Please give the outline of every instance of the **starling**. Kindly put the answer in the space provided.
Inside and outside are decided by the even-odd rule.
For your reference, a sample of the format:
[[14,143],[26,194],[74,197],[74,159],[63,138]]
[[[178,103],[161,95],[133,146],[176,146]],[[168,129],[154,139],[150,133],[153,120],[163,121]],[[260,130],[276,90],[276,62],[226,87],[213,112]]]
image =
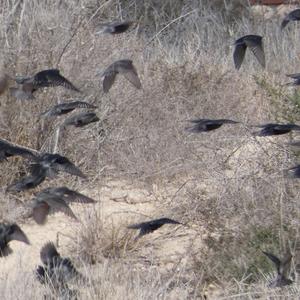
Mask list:
[[258,136],[265,136],[280,135],[288,133],[292,131],[293,130],[298,131],[300,130],[300,126],[295,124],[283,124],[269,123],[267,124],[255,126],[262,128],[261,131],[253,133]]
[[247,47],[251,50],[262,67],[265,68],[265,56],[264,52],[263,47],[262,37],[258,35],[247,35],[240,38],[235,41],[235,48],[233,56],[234,60],[235,67],[238,71],[239,70],[244,59]]
[[69,113],[70,112],[77,108],[95,109],[98,107],[83,101],[73,101],[71,102],[67,102],[58,104],[52,107],[46,111],[40,114],[40,116],[47,117],[58,116]]
[[72,126],[79,127],[83,127],[93,122],[98,122],[99,120],[98,116],[93,112],[82,112],[84,113],[77,114],[70,117],[65,120],[61,126],[64,127],[74,125]]
[[287,278],[289,273],[292,256],[291,253],[287,253],[282,261],[279,258],[272,254],[264,251],[262,251],[274,264],[276,266],[277,274],[276,278],[269,285],[269,287],[281,287],[292,284],[294,282],[293,281]]
[[12,251],[9,246],[9,242],[14,240],[19,241],[25,243],[29,245],[30,243],[26,235],[25,234],[17,224],[10,224],[0,223],[0,257],[6,256],[13,252]]
[[129,29],[129,27],[134,23],[131,21],[113,21],[113,22],[101,24],[102,29],[100,31],[96,32],[96,34],[107,33],[114,34],[118,34],[123,33]]
[[300,9],[296,9],[292,11],[291,11],[283,20],[281,24],[281,30],[285,28],[290,21],[299,21],[300,19]]
[[167,218],[159,218],[161,219],[150,220],[152,221],[144,222],[140,223],[131,225],[126,228],[133,229],[140,229],[140,231],[138,237],[140,237],[144,235],[152,232],[158,229],[165,224],[181,224],[180,222]]
[[220,127],[224,124],[235,124],[239,123],[239,122],[227,119],[218,119],[214,120],[208,119],[197,119],[193,120],[190,120],[190,122],[194,123],[194,125],[190,127],[187,127],[186,130],[190,132],[196,133],[200,132],[204,132],[214,130]]
[[121,74],[125,76],[126,79],[134,85],[137,89],[141,89],[141,83],[136,70],[133,64],[132,60],[125,59],[123,60],[119,60],[110,65],[103,73],[102,75],[103,79],[103,90],[106,94],[109,91],[113,84],[117,75],[117,74]]

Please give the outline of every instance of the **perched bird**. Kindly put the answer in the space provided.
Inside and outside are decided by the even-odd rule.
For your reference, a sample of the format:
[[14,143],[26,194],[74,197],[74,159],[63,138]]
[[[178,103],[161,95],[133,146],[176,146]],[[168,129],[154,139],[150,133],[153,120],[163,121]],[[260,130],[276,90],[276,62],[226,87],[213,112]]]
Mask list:
[[83,127],[93,122],[98,122],[99,120],[98,116],[93,112],[84,112],[72,116],[66,119],[61,126],[64,127],[74,125],[72,126],[79,127]]
[[33,99],[33,93],[40,88],[62,86],[68,89],[80,92],[80,90],[75,87],[71,82],[61,75],[59,69],[51,69],[47,70],[44,70],[30,77],[25,77],[21,76],[16,78],[16,82],[21,85],[19,88],[11,88],[11,94],[18,99],[22,100]]
[[247,47],[251,50],[262,67],[265,68],[265,56],[263,46],[262,37],[258,35],[247,35],[240,38],[235,41],[235,49],[233,55],[234,62],[236,70],[240,69],[242,62],[243,62]]
[[0,257],[6,256],[13,252],[12,251],[8,244],[12,241],[14,240],[19,241],[25,243],[29,245],[30,243],[26,235],[16,223],[12,224],[0,223]]
[[264,251],[261,251],[275,264],[277,272],[277,275],[274,281],[272,281],[269,285],[269,287],[281,287],[292,284],[294,282],[293,281],[287,278],[289,274],[290,266],[292,257],[291,253],[287,253],[282,261],[279,258],[272,254]]
[[296,9],[292,11],[291,11],[283,20],[281,24],[281,30],[285,28],[290,21],[299,21],[300,19],[300,9]]
[[38,194],[41,195],[46,194],[56,196],[54,197],[65,199],[63,200],[72,202],[81,203],[93,203],[97,202],[95,200],[80,193],[63,186],[64,187],[57,187],[53,188],[50,187],[45,189]]
[[258,136],[268,136],[285,134],[290,132],[293,130],[298,131],[300,130],[300,126],[295,124],[284,124],[269,123],[267,124],[254,126],[262,128],[262,130],[258,132],[253,133]]
[[37,194],[33,204],[33,213],[32,215],[37,224],[42,225],[46,223],[47,217],[50,212],[50,208],[53,211],[61,211],[67,215],[68,216],[76,220],[78,220],[77,218],[67,203],[64,196],[56,195],[56,194],[45,191],[41,191],[41,192]]
[[36,156],[37,152],[35,151],[30,150],[24,147],[14,145],[4,140],[0,139],[0,162],[4,160],[7,160],[8,157],[15,156],[21,156],[25,158],[32,159],[36,158]]
[[239,123],[239,122],[228,119],[218,119],[214,120],[208,119],[197,119],[193,120],[190,120],[190,122],[194,123],[194,125],[186,128],[187,131],[196,133],[201,132],[209,131],[214,130],[220,127],[224,124],[235,124]]
[[298,166],[295,166],[287,170],[286,171],[286,175],[291,178],[300,178],[300,165],[296,165]]
[[36,187],[43,182],[46,178],[46,171],[42,169],[37,169],[31,175],[21,178],[21,179],[7,187],[6,192],[20,192],[26,190],[32,189]]
[[66,172],[72,175],[84,178],[86,178],[86,176],[67,158],[56,153],[55,154],[47,153],[43,153],[43,154],[37,157],[36,162],[31,165],[31,171],[33,175],[36,174],[43,173],[44,170],[45,172],[47,177],[52,178],[54,178],[58,173],[60,171]]
[[161,219],[150,220],[152,221],[144,222],[140,223],[131,225],[126,228],[133,229],[140,229],[140,230],[139,234],[137,238],[138,238],[144,235],[152,232],[156,230],[165,224],[181,224],[180,222],[167,218],[159,218]]
[[83,101],[73,101],[71,102],[67,102],[58,104],[52,107],[44,112],[40,114],[40,116],[45,117],[59,116],[70,112],[77,108],[95,109],[98,107]]
[[129,27],[134,23],[131,21],[113,21],[113,22],[101,24],[100,27],[103,28],[99,31],[95,33],[97,34],[106,33],[114,34],[118,34],[123,33],[129,29]]
[[62,258],[58,252],[55,246],[52,242],[47,242],[41,249],[40,253],[40,257],[43,264],[38,266],[36,271],[36,275],[40,283],[47,285],[56,293],[61,293],[72,292],[68,287],[67,282],[72,279],[83,280],[87,280],[82,274],[78,272],[69,258]]
[[124,59],[116,61],[112,64],[102,73],[103,83],[103,90],[106,94],[109,91],[115,81],[117,74],[121,74],[139,90],[142,86],[136,70],[133,64],[132,60]]
[[290,82],[285,84],[285,85],[294,86],[300,85],[300,73],[295,73],[293,74],[286,74],[287,77],[294,79],[294,82]]

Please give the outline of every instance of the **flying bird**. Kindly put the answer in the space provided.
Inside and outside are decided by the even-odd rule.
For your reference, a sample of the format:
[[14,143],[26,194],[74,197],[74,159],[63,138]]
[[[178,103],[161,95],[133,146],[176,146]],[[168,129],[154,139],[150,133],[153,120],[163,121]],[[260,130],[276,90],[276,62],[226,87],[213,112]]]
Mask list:
[[279,258],[272,254],[264,251],[262,251],[274,264],[276,268],[277,271],[277,275],[275,279],[269,285],[269,287],[281,287],[292,284],[293,282],[292,280],[288,279],[290,268],[292,256],[291,253],[287,253],[282,261]]
[[12,253],[12,251],[8,244],[12,241],[14,240],[22,242],[29,245],[30,243],[26,235],[16,223],[12,224],[0,223],[0,257],[3,257],[8,255]]
[[37,157],[36,162],[31,165],[31,171],[33,175],[38,174],[44,171],[45,171],[47,177],[52,178],[54,178],[58,173],[60,171],[66,172],[72,175],[84,178],[86,178],[86,177],[69,159],[64,156],[60,155],[56,153],[55,154],[47,153],[43,153],[43,154]]
[[196,119],[194,120],[190,120],[190,122],[194,124],[193,126],[189,127],[186,128],[187,131],[195,133],[202,132],[204,132],[214,130],[220,127],[224,124],[235,124],[239,123],[239,122],[228,119],[218,119],[214,120],[210,119]]
[[135,67],[134,66],[132,60],[124,59],[116,61],[112,64],[102,73],[103,83],[103,90],[106,94],[109,91],[115,81],[117,74],[121,74],[139,90],[142,86]]
[[21,76],[15,78],[16,82],[20,85],[19,88],[11,88],[11,94],[15,97],[20,100],[29,100],[34,98],[33,93],[40,88],[61,86],[67,89],[73,90],[79,92],[81,91],[73,85],[70,81],[61,75],[59,69],[47,69],[49,70],[44,70],[30,77],[25,77]]
[[101,24],[101,25],[99,26],[103,28],[99,31],[95,33],[97,34],[106,33],[114,34],[118,34],[123,33],[129,29],[129,27],[135,22],[129,21],[113,21],[113,22]]
[[295,124],[285,124],[267,123],[269,124],[258,125],[254,127],[258,127],[262,128],[261,131],[253,133],[256,135],[259,136],[265,136],[280,135],[288,133],[294,130],[297,131],[299,131],[300,130],[300,126]]
[[59,116],[65,114],[66,114],[76,109],[77,108],[96,109],[98,107],[83,101],[73,101],[71,102],[67,102],[58,104],[52,107],[44,112],[40,114],[40,116],[45,117]]
[[233,55],[233,56],[235,67],[238,71],[239,70],[244,59],[247,48],[248,47],[252,52],[262,67],[265,68],[265,56],[263,46],[262,37],[258,35],[247,35],[240,38],[235,41],[235,49]]
[[83,127],[93,122],[98,122],[99,120],[98,116],[93,112],[84,112],[72,116],[66,119],[61,126],[64,127],[68,126]]
[[133,229],[139,229],[140,231],[138,236],[136,237],[138,238],[142,236],[152,232],[158,229],[165,224],[181,224],[180,222],[167,218],[159,218],[161,219],[150,220],[152,221],[144,222],[140,223],[131,225],[126,228]]
[[7,160],[8,157],[17,156],[21,156],[25,158],[32,159],[36,158],[36,156],[37,152],[35,152],[24,147],[18,146],[10,143],[5,140],[0,139],[0,162],[4,160]]
[[299,21],[300,19],[300,9],[296,9],[292,11],[283,19],[283,20],[281,24],[281,30],[283,30],[287,25],[290,21]]
[[75,278],[78,280],[86,280],[86,278],[80,273],[77,270],[70,259],[61,257],[55,246],[53,242],[48,242],[40,249],[40,257],[43,265],[39,265],[37,268],[36,273],[37,278],[41,284],[49,285],[55,293],[59,292],[66,293],[72,292],[68,287],[67,282]]

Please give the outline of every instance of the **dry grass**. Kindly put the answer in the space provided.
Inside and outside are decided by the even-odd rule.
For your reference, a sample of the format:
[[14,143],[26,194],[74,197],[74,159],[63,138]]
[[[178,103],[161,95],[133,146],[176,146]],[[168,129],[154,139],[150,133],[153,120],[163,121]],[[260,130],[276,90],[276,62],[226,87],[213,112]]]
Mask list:
[[[55,144],[55,132],[63,117],[53,120],[38,121],[38,115],[53,104],[70,99],[84,99],[98,106],[97,113],[101,121],[82,129],[69,128],[60,135],[58,152],[70,158],[90,177],[89,182],[63,176],[54,181],[46,181],[41,187],[64,184],[79,189],[87,185],[92,191],[104,186],[107,181],[126,180],[136,186],[142,186],[154,197],[151,217],[171,216],[201,234],[203,244],[187,251],[178,265],[174,262],[171,268],[164,272],[164,265],[159,266],[159,259],[149,259],[149,253],[169,238],[177,241],[174,232],[157,239],[151,236],[140,242],[134,241],[134,234],[124,228],[132,221],[141,221],[142,216],[115,223],[106,219],[96,210],[92,210],[72,239],[68,249],[75,261],[81,262],[81,269],[90,277],[90,285],[81,289],[81,299],[119,299],[127,295],[125,299],[189,299],[198,298],[209,290],[212,283],[218,291],[224,291],[216,298],[253,299],[259,294],[262,298],[293,297],[298,291],[298,283],[287,289],[272,291],[266,287],[267,276],[274,268],[260,252],[264,249],[281,255],[288,246],[297,254],[299,225],[299,182],[284,178],[283,170],[294,165],[299,155],[287,146],[288,142],[296,138],[295,134],[273,138],[254,138],[251,133],[255,130],[248,125],[272,121],[299,121],[299,93],[293,89],[281,85],[286,82],[285,73],[297,73],[300,67],[298,58],[300,49],[297,24],[292,24],[282,33],[279,28],[280,20],[275,18],[268,20],[255,16],[242,1],[93,1],[55,1],[3,1],[0,12],[1,63],[10,75],[32,73],[47,68],[58,67],[62,73],[85,93],[81,95],[59,88],[38,92],[35,101],[19,102],[7,95],[1,96],[0,119],[0,136],[16,143],[44,151],[52,151]],[[109,94],[103,94],[97,74],[115,60],[124,58],[133,59],[143,85],[143,90],[136,90],[123,78],[118,79]],[[263,35],[268,67],[263,71],[248,52],[240,72],[234,71],[232,59],[233,42],[236,38],[250,33]],[[42,290],[29,273],[11,272],[5,282],[0,280],[0,291],[5,299],[40,299]],[[214,132],[201,134],[189,134],[184,130],[191,118],[232,118],[247,125],[225,126]],[[128,33],[118,36],[94,36],[96,25],[115,18],[131,18],[137,20],[137,25]],[[22,220],[19,200],[27,202],[35,191],[13,197],[2,192],[0,196],[0,219]],[[4,162],[0,180],[3,188],[27,171],[24,162],[17,158]]]

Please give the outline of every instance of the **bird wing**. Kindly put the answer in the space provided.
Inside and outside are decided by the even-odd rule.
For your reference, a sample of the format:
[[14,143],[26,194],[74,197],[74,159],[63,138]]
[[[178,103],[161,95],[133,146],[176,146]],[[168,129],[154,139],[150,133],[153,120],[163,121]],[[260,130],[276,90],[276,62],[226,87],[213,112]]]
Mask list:
[[72,190],[69,189],[65,187],[61,187],[60,189],[59,187],[59,191],[63,193],[65,197],[64,199],[71,202],[88,203],[93,203],[97,202],[95,200],[80,193],[76,191]]
[[26,244],[30,244],[28,237],[26,235],[17,224],[13,224],[11,228],[12,228],[13,232],[9,235],[9,239],[10,241],[15,240],[26,243]]
[[116,71],[111,70],[109,71],[105,71],[103,75],[103,89],[104,93],[107,93],[110,89],[114,83],[116,78]]
[[46,265],[53,261],[53,259],[61,257],[57,250],[53,242],[48,242],[41,248],[40,252],[40,256],[41,260],[42,261],[44,265]]
[[45,202],[36,202],[33,208],[33,219],[35,220],[37,224],[41,225],[45,223],[46,221],[46,219],[50,209],[50,206]]
[[262,252],[275,264],[278,274],[280,274],[280,269],[281,263],[280,259],[276,257],[276,256],[270,253],[263,251]]
[[80,169],[75,166],[74,164],[69,161],[65,161],[65,162],[61,164],[62,163],[54,163],[52,164],[52,168],[57,171],[63,171],[68,173],[72,175],[78,176],[84,178],[86,178],[86,176],[82,173]]
[[53,210],[57,211],[61,211],[70,217],[77,220],[77,218],[71,209],[62,197],[58,197],[54,195],[48,195],[48,197],[45,197],[47,198],[42,200],[47,203]]
[[246,44],[253,53],[258,61],[261,65],[264,69],[265,67],[265,55],[264,53],[262,41],[261,40],[258,44],[257,41],[248,40],[247,39]]
[[133,68],[123,73],[122,73],[128,81],[132,83],[137,89],[140,89],[142,86],[140,80],[136,71],[134,67]]
[[237,44],[234,51],[233,56],[235,67],[238,71],[239,70],[244,59],[247,47],[244,43],[242,44]]

